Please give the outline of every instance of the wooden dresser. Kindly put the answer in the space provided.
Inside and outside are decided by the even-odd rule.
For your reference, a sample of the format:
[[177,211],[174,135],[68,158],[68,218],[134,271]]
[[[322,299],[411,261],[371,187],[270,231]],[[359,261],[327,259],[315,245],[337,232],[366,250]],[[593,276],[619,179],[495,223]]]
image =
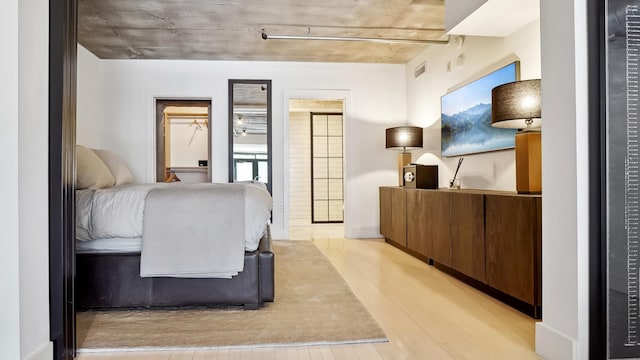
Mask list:
[[380,231],[386,241],[487,293],[536,318],[541,317],[541,195],[529,195],[485,190],[409,189],[398,187],[380,187]]

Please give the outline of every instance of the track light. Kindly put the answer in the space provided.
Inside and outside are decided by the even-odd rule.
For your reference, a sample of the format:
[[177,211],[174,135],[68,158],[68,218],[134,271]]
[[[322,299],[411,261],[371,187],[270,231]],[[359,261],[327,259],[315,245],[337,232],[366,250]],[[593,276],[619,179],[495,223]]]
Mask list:
[[273,39],[296,40],[313,40],[336,41],[360,41],[381,43],[402,44],[421,44],[419,45],[432,44],[446,45],[449,43],[449,39],[445,40],[423,40],[405,39],[383,38],[352,37],[324,36],[300,35],[269,35],[262,29],[262,39],[267,40]]

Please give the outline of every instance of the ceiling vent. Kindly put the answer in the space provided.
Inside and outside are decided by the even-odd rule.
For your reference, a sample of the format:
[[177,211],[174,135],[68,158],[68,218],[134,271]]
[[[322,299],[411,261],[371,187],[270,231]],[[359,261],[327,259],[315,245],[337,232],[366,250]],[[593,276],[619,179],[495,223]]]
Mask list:
[[416,78],[426,72],[426,62],[424,62],[422,63],[414,69],[414,78]]

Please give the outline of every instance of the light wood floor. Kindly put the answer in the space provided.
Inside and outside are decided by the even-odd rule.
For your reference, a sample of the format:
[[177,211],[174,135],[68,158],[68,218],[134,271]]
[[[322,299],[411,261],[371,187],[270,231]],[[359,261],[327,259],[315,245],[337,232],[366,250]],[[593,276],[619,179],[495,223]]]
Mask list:
[[379,240],[356,240],[335,239],[313,241],[331,261],[357,296],[384,330],[389,340],[385,343],[307,347],[260,348],[212,351],[113,353],[96,354],[92,353],[81,353],[78,360],[115,359],[178,359],[182,360],[217,359],[320,359],[324,360],[415,359],[539,359],[534,350],[534,319],[519,312]]

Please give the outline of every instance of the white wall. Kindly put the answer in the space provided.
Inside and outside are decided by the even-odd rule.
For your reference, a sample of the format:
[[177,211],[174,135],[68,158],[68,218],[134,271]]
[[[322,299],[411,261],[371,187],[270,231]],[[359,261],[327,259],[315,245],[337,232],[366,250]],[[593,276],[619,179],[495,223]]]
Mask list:
[[586,11],[586,0],[542,0],[541,4],[542,76],[542,112],[544,127],[542,139],[543,155],[543,260],[542,271],[543,321],[536,326],[536,351],[548,359],[588,359],[588,188],[588,142],[587,125],[588,121]]
[[51,359],[52,349],[49,339],[48,284],[48,140],[48,2],[44,0],[10,0],[4,4],[0,20],[0,31],[5,35],[3,44],[6,54],[2,57],[0,69],[0,103],[5,115],[1,121],[0,151],[3,155],[3,175],[0,181],[0,196],[2,203],[0,222],[3,234],[0,244],[0,281],[3,287],[3,294],[0,298],[0,346],[2,359]]
[[18,190],[20,201],[19,215],[20,243],[20,317],[21,359],[42,359],[51,357],[52,346],[49,340],[49,296],[48,261],[49,257],[48,180],[48,56],[49,35],[48,26],[49,11],[48,0],[20,0],[19,55],[19,180],[20,184]]
[[[77,119],[92,119],[89,121],[77,121],[76,128],[76,133],[77,143],[83,145],[92,145],[89,147],[101,149],[108,148],[104,142],[106,138],[100,135],[109,130],[108,126],[109,124],[105,117],[104,84],[104,74],[102,61],[82,46],[78,44],[77,79]],[[111,149],[117,154],[121,156],[126,155],[123,149]]]
[[3,230],[2,242],[0,240],[0,281],[3,285],[3,296],[0,296],[0,348],[6,357],[13,359],[20,359],[20,303],[19,264],[19,199],[17,190],[19,186],[18,139],[18,91],[19,87],[18,66],[19,61],[18,57],[19,47],[18,39],[19,19],[18,12],[19,0],[9,0],[4,3],[3,10],[0,14],[0,32],[4,35],[3,45],[5,56],[0,57],[0,90],[0,106],[5,114],[0,120],[0,151],[3,155],[4,176],[0,177],[0,195],[3,205],[0,211],[0,226]]
[[[432,46],[408,63],[406,68],[408,103],[408,119],[410,124],[425,128],[423,150],[413,150],[414,162],[425,164],[439,164],[440,187],[447,186],[448,179],[453,176],[458,158],[440,158],[440,97],[455,87],[476,79],[514,60],[520,60],[521,72],[521,79],[540,78],[541,71],[540,48],[540,23],[537,19],[505,38],[475,37],[467,36],[462,47],[457,48],[451,44],[444,46]],[[515,191],[515,158],[513,149],[488,153],[467,155],[458,175],[463,188],[485,189]],[[420,64],[426,61],[426,72],[414,80],[414,69]],[[388,177],[396,176],[395,169],[389,167]],[[457,66],[458,56],[464,56],[463,65]],[[451,72],[447,72],[447,62],[451,62]]]
[[[154,181],[153,97],[192,97],[212,99],[212,181],[227,182],[227,133],[227,79],[273,79],[272,99],[273,109],[273,193],[275,205],[273,231],[274,238],[287,238],[288,229],[285,225],[285,212],[278,211],[280,203],[286,209],[288,193],[288,100],[284,93],[297,96],[303,90],[349,93],[346,115],[346,206],[345,223],[346,235],[350,237],[379,237],[378,186],[394,184],[395,178],[386,179],[380,175],[394,166],[393,152],[384,150],[384,130],[388,125],[406,122],[406,90],[403,65],[294,63],[262,62],[119,60],[103,60],[102,64],[104,84],[104,119],[78,117],[79,127],[101,129],[100,133],[89,136],[78,134],[78,142],[111,150],[126,157],[137,181]],[[79,79],[93,78],[93,73],[78,72]]]

